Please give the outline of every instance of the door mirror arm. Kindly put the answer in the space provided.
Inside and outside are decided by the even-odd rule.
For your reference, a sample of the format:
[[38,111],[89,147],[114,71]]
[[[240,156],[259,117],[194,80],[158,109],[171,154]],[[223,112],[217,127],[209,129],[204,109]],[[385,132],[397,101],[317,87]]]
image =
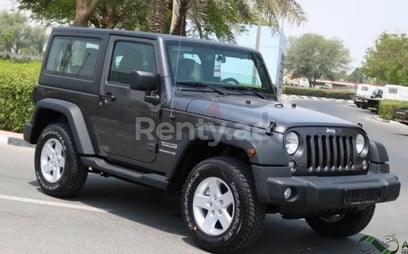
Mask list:
[[151,91],[147,90],[146,93],[144,100],[147,102],[151,103],[155,105],[158,105],[160,102],[160,97],[157,90],[153,90]]

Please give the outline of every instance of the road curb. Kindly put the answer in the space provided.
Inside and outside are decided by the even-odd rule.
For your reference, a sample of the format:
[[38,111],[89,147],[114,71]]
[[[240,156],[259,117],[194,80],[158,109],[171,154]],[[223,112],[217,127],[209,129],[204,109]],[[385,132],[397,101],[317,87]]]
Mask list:
[[282,94],[281,97],[281,99],[295,99],[308,100],[312,100],[329,101],[340,102],[355,103],[351,100],[341,99],[322,97],[306,96],[298,95],[294,95]]
[[2,133],[3,131],[0,130],[0,144],[18,146],[23,147],[27,147],[32,148],[36,146],[31,144],[30,144],[26,142],[23,138],[17,137],[20,134],[6,132]]
[[374,118],[372,119],[378,120],[376,121],[387,123],[391,123],[395,124],[397,123],[401,124],[403,124],[397,121],[384,119],[380,117],[377,115],[376,115],[372,117]]

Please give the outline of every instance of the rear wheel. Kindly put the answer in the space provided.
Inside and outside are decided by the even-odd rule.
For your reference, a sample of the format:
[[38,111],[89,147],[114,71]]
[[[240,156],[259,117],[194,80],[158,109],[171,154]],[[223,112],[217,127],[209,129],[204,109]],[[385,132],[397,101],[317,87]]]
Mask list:
[[256,199],[255,191],[253,182],[249,167],[245,163],[231,158],[220,157],[205,160],[196,166],[189,175],[187,179],[183,190],[182,203],[183,218],[193,239],[198,246],[206,250],[221,253],[231,253],[244,249],[257,240],[262,232],[265,213],[264,208]]
[[368,225],[370,221],[373,216],[375,209],[375,205],[370,205],[364,209],[340,214],[336,214],[325,216],[315,216],[307,218],[306,217],[306,221],[312,229],[321,234],[333,237],[339,238],[343,238],[354,235],[360,232]]
[[47,194],[58,197],[66,197],[71,196],[78,192],[84,184],[86,180],[88,172],[87,168],[82,165],[76,151],[70,130],[66,124],[58,123],[56,124],[52,124],[46,127],[41,134],[38,141],[35,152],[35,170],[36,176],[42,190]]

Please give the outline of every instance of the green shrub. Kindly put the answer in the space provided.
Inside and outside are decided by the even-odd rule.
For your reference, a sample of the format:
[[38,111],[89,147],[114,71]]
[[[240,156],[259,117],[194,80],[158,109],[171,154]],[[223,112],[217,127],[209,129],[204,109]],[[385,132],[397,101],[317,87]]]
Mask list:
[[37,61],[33,62],[15,62],[7,60],[0,60],[0,129],[15,131],[20,132],[23,130],[23,124],[29,121],[32,113],[33,107],[31,99],[32,89],[37,82],[41,64]]
[[294,95],[309,96],[318,97],[322,97],[338,99],[343,99],[350,100],[352,95],[356,95],[354,90],[344,89],[331,89],[309,88],[298,87],[288,86],[284,86],[281,88],[283,88],[282,92],[283,94]]
[[393,113],[396,107],[400,107],[403,106],[407,107],[408,105],[408,101],[404,101],[388,100],[381,100],[379,104],[379,108],[378,113],[381,118],[389,120],[392,120],[393,116]]

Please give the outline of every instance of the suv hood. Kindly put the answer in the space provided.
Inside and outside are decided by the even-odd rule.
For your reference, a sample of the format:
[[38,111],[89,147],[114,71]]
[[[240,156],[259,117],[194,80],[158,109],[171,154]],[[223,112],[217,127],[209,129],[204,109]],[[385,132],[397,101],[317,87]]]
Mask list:
[[182,103],[186,106],[185,111],[207,117],[215,118],[232,122],[242,124],[264,128],[270,128],[271,122],[279,126],[279,132],[283,132],[288,128],[300,126],[317,126],[356,127],[358,126],[342,119],[318,112],[291,105],[285,105],[275,101],[269,101],[255,98],[252,96],[239,96],[229,95],[229,96],[206,98],[191,98],[188,103]]

